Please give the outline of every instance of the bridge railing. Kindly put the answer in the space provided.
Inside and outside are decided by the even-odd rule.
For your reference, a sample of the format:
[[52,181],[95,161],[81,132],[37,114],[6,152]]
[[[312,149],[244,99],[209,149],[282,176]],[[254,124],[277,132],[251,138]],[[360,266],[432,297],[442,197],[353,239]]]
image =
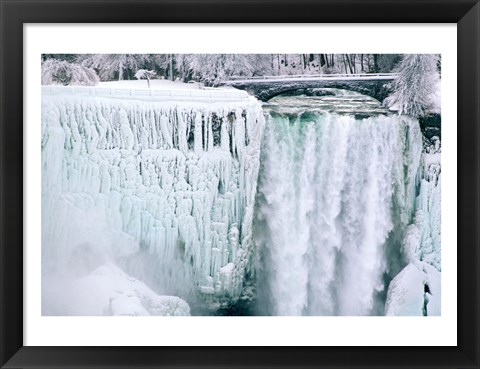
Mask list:
[[143,89],[120,89],[85,86],[42,86],[42,94],[47,95],[64,95],[91,96],[124,99],[157,100],[210,100],[221,101],[244,100],[249,98],[248,92],[235,90],[207,89],[203,90],[185,89],[167,90]]
[[344,79],[355,78],[395,78],[399,75],[395,73],[361,73],[357,74],[327,74],[305,75],[289,75],[267,76],[255,76],[251,77],[237,76],[232,76],[228,78],[226,82],[231,81],[261,80],[272,80],[295,79],[331,79],[340,78]]

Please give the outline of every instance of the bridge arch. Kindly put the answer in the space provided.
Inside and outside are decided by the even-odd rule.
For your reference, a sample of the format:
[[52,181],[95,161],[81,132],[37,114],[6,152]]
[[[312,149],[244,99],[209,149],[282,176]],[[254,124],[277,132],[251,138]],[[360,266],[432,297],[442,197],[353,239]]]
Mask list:
[[387,97],[389,92],[388,85],[397,76],[393,75],[363,75],[360,77],[349,75],[344,75],[340,76],[334,75],[330,75],[327,77],[286,78],[252,79],[227,81],[225,84],[240,89],[245,90],[260,100],[265,102],[276,96],[293,90],[317,88],[331,88],[348,90],[360,93],[375,98],[381,102]]

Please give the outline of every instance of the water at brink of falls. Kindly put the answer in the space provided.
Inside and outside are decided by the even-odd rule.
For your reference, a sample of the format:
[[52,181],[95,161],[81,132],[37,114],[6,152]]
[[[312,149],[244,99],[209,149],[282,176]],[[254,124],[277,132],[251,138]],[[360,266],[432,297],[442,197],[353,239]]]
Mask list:
[[385,111],[376,100],[357,94],[337,91],[336,96],[282,96],[274,98],[264,108],[267,116],[261,151],[254,224],[256,256],[257,313],[269,315],[383,315],[389,283],[405,264],[401,249],[402,240],[415,211],[416,181],[422,150],[422,135],[417,121]]

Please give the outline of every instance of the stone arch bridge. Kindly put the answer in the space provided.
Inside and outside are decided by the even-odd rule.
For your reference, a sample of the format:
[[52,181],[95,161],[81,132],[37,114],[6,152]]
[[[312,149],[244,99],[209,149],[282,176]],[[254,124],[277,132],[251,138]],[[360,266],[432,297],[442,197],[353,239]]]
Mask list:
[[255,77],[246,79],[234,78],[224,82],[223,84],[247,91],[258,99],[265,102],[277,95],[296,90],[316,88],[332,88],[349,90],[370,96],[382,102],[389,92],[387,86],[390,82],[397,78],[397,74],[385,74],[334,74],[313,76],[309,75],[279,76],[275,76]]

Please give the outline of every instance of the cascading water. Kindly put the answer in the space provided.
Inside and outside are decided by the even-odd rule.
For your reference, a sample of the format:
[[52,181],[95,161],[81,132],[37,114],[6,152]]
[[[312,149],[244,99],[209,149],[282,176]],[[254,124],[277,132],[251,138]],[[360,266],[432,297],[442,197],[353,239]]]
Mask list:
[[404,232],[413,215],[416,191],[416,177],[422,149],[422,137],[418,121],[405,117],[379,114],[378,108],[363,112],[362,120],[352,115],[339,115],[337,110],[349,108],[358,110],[354,103],[347,106],[345,99],[335,106],[327,98],[329,110],[310,98],[279,98],[270,110],[263,139],[257,199],[256,235],[259,302],[264,314],[285,315],[382,315],[388,281],[397,273],[402,262],[402,256],[399,249]]

